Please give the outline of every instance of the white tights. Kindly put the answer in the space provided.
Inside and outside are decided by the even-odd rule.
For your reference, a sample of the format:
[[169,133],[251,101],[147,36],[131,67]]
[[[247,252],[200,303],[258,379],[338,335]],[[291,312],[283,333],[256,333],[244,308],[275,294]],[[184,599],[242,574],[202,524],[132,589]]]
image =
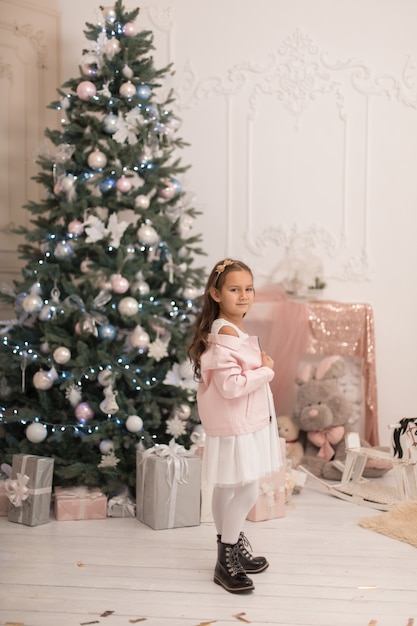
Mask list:
[[213,491],[212,506],[213,517],[217,532],[221,537],[221,541],[224,543],[236,544],[237,542],[245,520],[248,513],[255,503],[258,496],[258,482],[256,481],[244,485],[229,487],[223,487],[215,486]]

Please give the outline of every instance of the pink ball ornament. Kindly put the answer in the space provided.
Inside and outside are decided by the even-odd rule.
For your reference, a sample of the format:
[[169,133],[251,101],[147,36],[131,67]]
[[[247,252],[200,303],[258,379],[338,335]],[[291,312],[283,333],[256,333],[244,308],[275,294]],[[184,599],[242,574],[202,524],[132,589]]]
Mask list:
[[84,76],[93,77],[93,78],[97,76],[97,67],[92,66],[88,64],[84,64],[81,66],[81,70]]
[[107,158],[105,154],[99,150],[95,150],[89,154],[87,161],[89,166],[93,169],[97,170],[101,169],[105,167],[107,163]]
[[134,433],[140,432],[143,428],[143,420],[137,415],[130,415],[126,420],[125,424],[128,431]]
[[115,293],[122,294],[127,292],[129,288],[130,284],[128,280],[123,276],[119,274],[116,274],[111,276],[111,285],[112,289]]
[[135,328],[130,335],[129,340],[132,346],[139,349],[146,349],[149,347],[150,339],[149,334],[139,325],[135,327]]
[[78,236],[84,233],[84,228],[83,223],[78,220],[72,220],[68,225],[67,229],[69,234]]
[[116,12],[113,7],[108,6],[110,7],[104,7],[102,10],[103,16],[105,20],[106,21],[111,24],[113,24],[116,20]]
[[38,422],[34,422],[29,425],[25,431],[26,437],[30,442],[35,443],[40,443],[46,439],[47,435],[47,430],[46,426]]
[[174,183],[171,182],[173,181],[168,181],[165,187],[159,190],[158,192],[158,196],[166,200],[169,200],[175,197],[176,193],[176,187]]
[[96,95],[96,87],[92,82],[88,81],[82,81],[77,87],[76,92],[79,98],[84,101],[87,101]]
[[94,412],[90,405],[86,402],[80,402],[75,408],[75,416],[78,421],[82,423],[83,423],[93,418],[94,414]]
[[34,374],[32,381],[35,388],[39,390],[45,391],[50,389],[53,385],[53,378],[50,373],[44,370],[40,370]]
[[150,204],[150,200],[148,196],[141,194],[135,198],[135,207],[139,209],[145,210],[149,208]]
[[127,22],[123,27],[123,31],[124,35],[130,37],[134,37],[137,33],[137,29],[136,25],[132,22]]
[[136,315],[139,309],[139,304],[135,298],[131,297],[126,297],[121,299],[118,305],[118,309],[121,314],[130,317]]
[[119,93],[122,97],[127,98],[132,98],[136,93],[136,87],[129,81],[127,82],[122,84],[119,90]]
[[56,183],[53,188],[53,191],[56,196],[58,196],[62,191],[61,185],[58,183]]
[[121,176],[117,181],[116,186],[118,190],[122,193],[127,193],[131,190],[132,186],[131,180],[125,176]]

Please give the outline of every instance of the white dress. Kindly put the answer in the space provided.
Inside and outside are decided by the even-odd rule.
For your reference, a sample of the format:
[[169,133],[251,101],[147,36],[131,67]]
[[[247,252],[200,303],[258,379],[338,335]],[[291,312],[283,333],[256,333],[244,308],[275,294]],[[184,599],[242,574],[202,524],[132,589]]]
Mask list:
[[[271,419],[269,425],[260,430],[246,434],[234,436],[206,436],[202,464],[202,484],[224,486],[236,486],[255,481],[276,471],[281,467],[282,462],[276,418],[272,395],[269,384],[267,384],[269,398]],[[232,326],[241,338],[248,338],[248,334],[244,333],[233,324],[223,319],[216,319],[212,325],[211,332],[217,334],[224,325]]]

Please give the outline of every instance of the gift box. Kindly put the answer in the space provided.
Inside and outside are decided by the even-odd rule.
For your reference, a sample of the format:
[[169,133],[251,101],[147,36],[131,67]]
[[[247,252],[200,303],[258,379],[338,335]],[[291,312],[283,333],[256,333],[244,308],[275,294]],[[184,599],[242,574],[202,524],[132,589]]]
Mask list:
[[4,482],[9,501],[8,517],[9,521],[24,524],[30,526],[36,526],[49,522],[50,518],[51,497],[53,476],[54,460],[50,458],[33,455],[18,454],[13,456],[11,477]]
[[260,479],[258,485],[259,494],[257,501],[248,514],[246,519],[253,521],[263,521],[277,518],[285,516],[285,510],[286,494],[285,490],[286,480],[286,443],[284,438],[279,438],[282,460],[282,465],[279,471],[275,472],[270,476]]
[[136,518],[136,505],[134,501],[130,496],[127,488],[121,491],[121,492],[110,495],[108,500],[107,507],[107,517],[129,517]]
[[199,525],[200,517],[201,459],[172,440],[169,445],[159,445],[145,451],[137,451],[137,480],[136,515],[137,519],[155,530]]
[[6,516],[8,515],[9,505],[9,500],[6,489],[6,481],[4,480],[0,480],[0,516]]
[[83,486],[79,487],[70,487],[66,488],[60,487],[56,487],[54,491],[54,508],[57,521],[71,521],[80,520],[103,519],[107,517],[107,497],[97,488],[92,489]]

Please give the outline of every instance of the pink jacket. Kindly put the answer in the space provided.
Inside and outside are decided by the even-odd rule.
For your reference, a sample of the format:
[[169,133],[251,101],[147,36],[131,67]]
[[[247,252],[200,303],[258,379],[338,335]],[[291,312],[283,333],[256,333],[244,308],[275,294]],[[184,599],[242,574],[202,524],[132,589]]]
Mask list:
[[246,434],[257,431],[268,425],[270,418],[270,409],[268,399],[268,383],[275,376],[272,369],[262,365],[260,348],[257,336],[242,338],[221,334],[208,334],[209,347],[201,356],[201,379],[197,393],[198,410],[200,419],[207,435],[216,436],[226,436]]

